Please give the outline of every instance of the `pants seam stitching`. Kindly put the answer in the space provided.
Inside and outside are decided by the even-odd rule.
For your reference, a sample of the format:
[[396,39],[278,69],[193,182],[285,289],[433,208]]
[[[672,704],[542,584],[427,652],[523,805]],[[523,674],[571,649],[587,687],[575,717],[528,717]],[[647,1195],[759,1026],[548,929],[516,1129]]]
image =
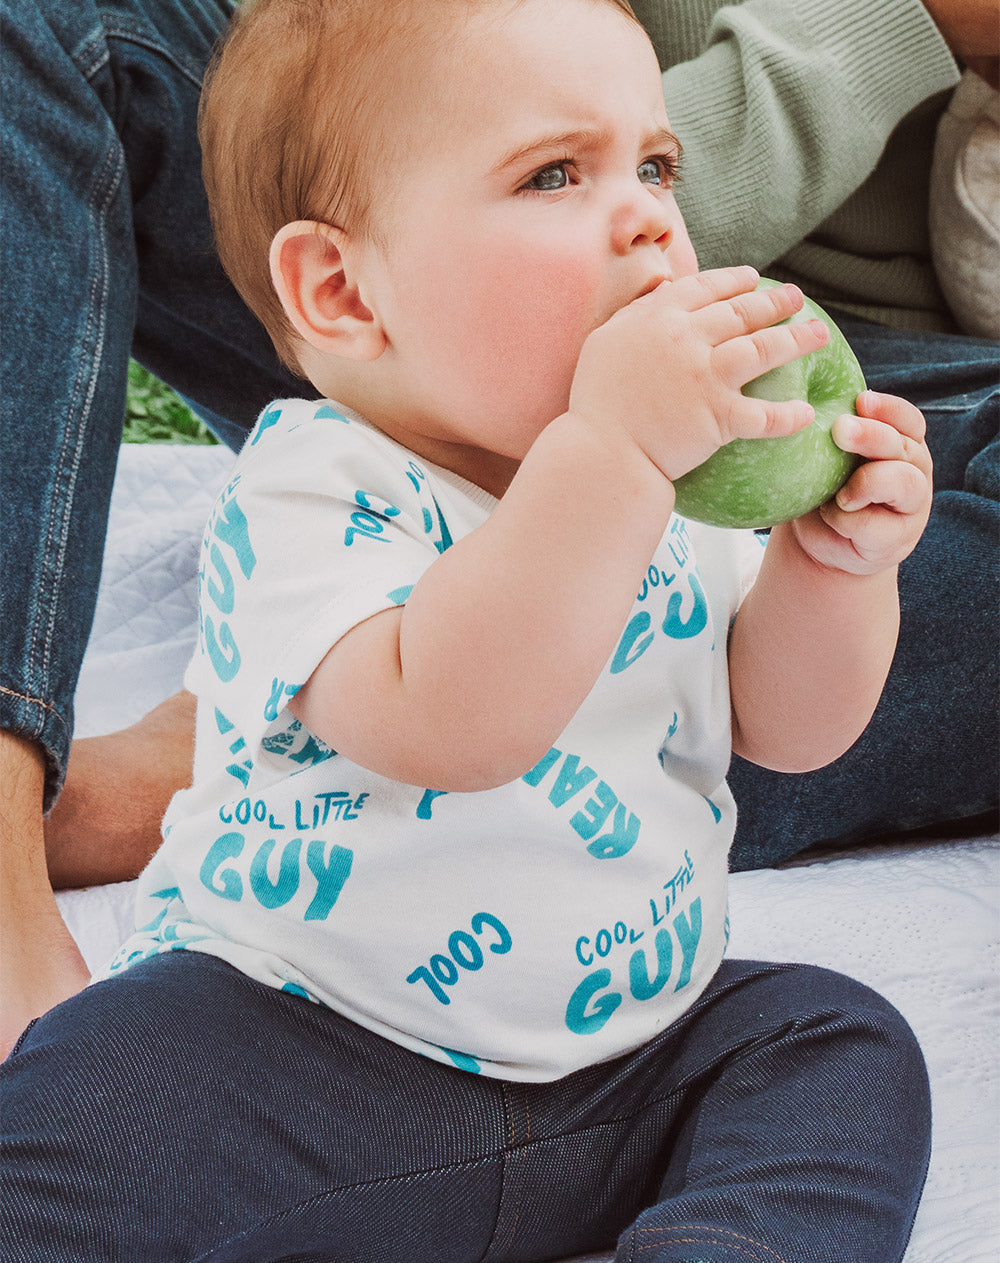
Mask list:
[[153,38],[147,32],[122,24],[109,23],[104,27],[105,38],[109,40],[117,40],[141,47],[161,57],[193,85],[200,89],[202,82],[202,75],[180,61],[169,47]]
[[[70,397],[69,416],[77,415],[76,442],[70,444],[65,429],[54,480],[56,487],[65,479],[67,483],[65,494],[58,496],[62,511],[49,517],[46,553],[50,560],[46,569],[61,571],[66,549],[75,491],[82,454],[82,437],[88,428],[96,386],[96,373],[86,370],[101,354],[104,337],[109,266],[107,244],[100,230],[100,225],[120,185],[121,153],[112,146],[108,151],[97,184],[107,179],[107,187],[103,197],[91,213],[98,226],[94,236],[100,243],[95,272],[90,289],[88,314],[83,337],[83,349]],[[48,680],[56,628],[59,599],[58,593],[49,606],[43,639],[42,678]],[[56,557],[52,559],[50,550],[56,536],[58,540]],[[97,340],[94,353],[85,354],[94,336]],[[33,626],[38,634],[42,606]],[[77,408],[73,403],[78,397],[81,401]],[[85,372],[90,381],[84,385]]]
[[208,1250],[194,1257],[191,1263],[209,1263],[216,1253],[242,1240],[248,1240],[252,1234],[300,1210],[322,1203],[325,1199],[382,1184],[397,1183],[437,1174],[475,1168],[495,1159],[499,1154],[495,1153],[466,1161],[419,1168],[394,1175],[381,1176],[335,1187],[302,1199],[283,1209],[262,1219],[256,1224],[211,1246]]
[[69,728],[59,707],[44,698],[25,692],[0,685],[0,694],[17,700],[32,706],[37,706],[47,712],[59,722],[65,728]]
[[[679,1236],[675,1234],[686,1231],[693,1232],[695,1228],[679,1227],[675,1229],[664,1229],[658,1230],[648,1229],[643,1231],[659,1233],[658,1239],[644,1244],[638,1244],[637,1253],[660,1248],[665,1245],[683,1244],[688,1245],[708,1245],[719,1246],[739,1252],[754,1263],[773,1263],[774,1259],[781,1263],[788,1263],[764,1245],[748,1239],[728,1240],[723,1236],[725,1230],[718,1230],[720,1235]],[[751,1250],[740,1241],[747,1240],[767,1251],[766,1257]]]
[[[724,1228],[701,1224],[676,1224],[666,1228],[640,1228],[638,1233],[647,1235],[655,1234],[659,1237],[679,1232],[707,1233],[732,1239],[733,1248],[744,1249],[748,1245],[764,1251],[774,1263],[788,1263],[785,1259],[770,1247],[757,1239]],[[706,1238],[703,1243],[708,1244],[729,1244],[717,1241],[710,1241]],[[698,1239],[684,1238],[685,1243],[692,1242],[697,1243]],[[639,1248],[655,1248],[655,1244],[665,1244],[662,1240],[650,1246]]]

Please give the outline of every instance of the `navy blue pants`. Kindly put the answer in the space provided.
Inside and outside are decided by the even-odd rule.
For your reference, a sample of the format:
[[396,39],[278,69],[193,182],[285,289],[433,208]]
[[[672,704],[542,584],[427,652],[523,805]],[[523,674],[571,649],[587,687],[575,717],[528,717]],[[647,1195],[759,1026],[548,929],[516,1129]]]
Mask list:
[[176,1260],[253,1263],[287,1260],[351,1263],[445,1263],[555,1259],[617,1246],[617,1259],[663,1263],[893,1263],[904,1254],[929,1158],[930,1112],[927,1078],[919,1048],[901,1016],[879,996],[847,978],[815,967],[728,961],[688,1014],[637,1052],[545,1084],[521,1084],[476,1076],[403,1049],[317,1005],[259,984],[212,956],[173,951],[86,990],[36,1021],[0,1070],[3,1171],[0,1205],[7,1263],[169,1263]]

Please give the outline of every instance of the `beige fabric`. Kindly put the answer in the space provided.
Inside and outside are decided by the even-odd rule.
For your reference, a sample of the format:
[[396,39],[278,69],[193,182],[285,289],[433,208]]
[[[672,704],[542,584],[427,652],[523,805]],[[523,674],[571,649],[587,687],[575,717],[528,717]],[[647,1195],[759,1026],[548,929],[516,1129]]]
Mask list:
[[943,292],[964,333],[1000,340],[1000,94],[974,73],[967,70],[939,124],[933,164],[929,209],[932,256]]

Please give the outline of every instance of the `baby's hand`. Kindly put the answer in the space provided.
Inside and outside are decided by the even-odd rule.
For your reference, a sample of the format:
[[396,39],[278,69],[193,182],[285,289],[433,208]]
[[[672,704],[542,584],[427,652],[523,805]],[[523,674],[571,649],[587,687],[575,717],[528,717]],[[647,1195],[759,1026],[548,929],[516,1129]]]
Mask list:
[[833,499],[791,524],[801,545],[812,558],[834,569],[859,575],[870,574],[895,566],[912,552],[926,525],[932,501],[932,460],[924,439],[926,426],[921,411],[903,398],[866,391],[857,398],[858,417],[840,416],[832,428],[833,437],[841,448],[866,458]]
[[752,379],[823,346],[830,335],[821,320],[778,325],[801,308],[804,297],[795,286],[782,286],[754,292],[760,275],[751,267],[715,269],[663,283],[624,307],[588,336],[581,352],[570,395],[570,411],[604,433],[636,444],[670,481],[699,465],[731,439],[783,436],[805,428],[815,415],[804,401],[774,402],[743,396],[740,388]]

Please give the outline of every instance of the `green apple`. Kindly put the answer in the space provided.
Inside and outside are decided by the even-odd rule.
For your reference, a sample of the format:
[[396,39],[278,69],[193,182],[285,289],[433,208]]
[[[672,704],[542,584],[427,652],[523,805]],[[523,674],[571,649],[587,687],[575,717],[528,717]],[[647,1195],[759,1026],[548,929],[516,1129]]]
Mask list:
[[[803,399],[813,405],[816,418],[806,429],[786,437],[733,440],[696,468],[675,481],[676,511],[684,516],[714,525],[737,528],[764,528],[803,515],[835,494],[860,462],[860,458],[837,447],[829,431],[838,415],[854,414],[857,395],[866,388],[863,374],[850,346],[831,318],[809,298],[788,323],[819,317],[829,329],[829,343],[806,356],[772,370],[743,386],[743,395],[775,401]],[[757,288],[771,288],[780,282],[762,278]]]

